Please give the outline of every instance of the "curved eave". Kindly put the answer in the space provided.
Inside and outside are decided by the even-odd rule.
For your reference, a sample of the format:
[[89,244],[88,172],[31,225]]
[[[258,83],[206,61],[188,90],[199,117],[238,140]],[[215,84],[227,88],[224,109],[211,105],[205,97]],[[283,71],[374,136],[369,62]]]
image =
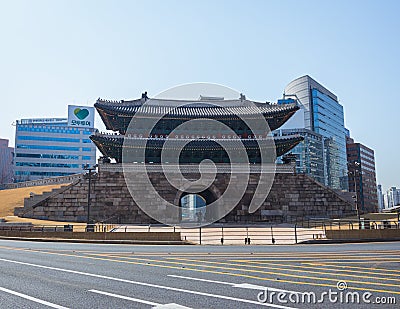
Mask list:
[[[121,161],[122,151],[124,140],[124,136],[118,135],[93,135],[89,137],[95,144],[103,155],[117,159],[117,161]],[[261,148],[269,149],[274,145],[276,150],[277,158],[289,151],[302,141],[303,141],[303,137],[299,136],[292,136],[294,137],[274,138],[274,144],[268,143],[262,144]],[[189,151],[195,151],[199,149],[219,151],[224,149],[213,140],[196,140],[189,143],[184,147]],[[148,149],[161,149],[163,146],[166,140],[162,139],[131,139],[130,147],[135,148],[135,143],[141,147],[145,146]],[[257,140],[235,139],[230,140],[224,140],[224,142],[232,143],[228,148],[235,149],[241,148],[244,144],[246,150],[259,150],[259,145]],[[176,140],[177,149],[179,149],[184,140]],[[174,140],[168,140],[170,144],[173,149],[174,147]]]
[[301,142],[305,139],[304,138],[300,136],[296,136],[289,139],[283,140],[283,141],[279,143],[277,139],[275,139],[276,151],[277,158],[287,153]]
[[[95,106],[100,116],[108,130],[118,131],[123,134],[125,133],[130,121],[135,114],[125,110],[119,109],[112,105],[107,105],[96,103]],[[170,113],[162,117],[165,119],[179,119],[184,121],[188,120],[205,118],[209,119],[226,120],[234,120],[241,116],[241,117],[246,118],[258,117],[259,113],[245,113],[234,115],[236,114],[221,114],[221,109],[215,110],[210,109],[207,111],[215,111],[212,113],[205,113],[200,108],[198,113],[194,113],[192,109],[189,114]],[[280,106],[278,108],[267,111],[260,109],[260,111],[269,124],[271,130],[275,130],[284,124],[299,108],[296,104],[287,104],[287,106]],[[148,117],[158,117],[163,114],[154,113],[154,114],[149,113]]]

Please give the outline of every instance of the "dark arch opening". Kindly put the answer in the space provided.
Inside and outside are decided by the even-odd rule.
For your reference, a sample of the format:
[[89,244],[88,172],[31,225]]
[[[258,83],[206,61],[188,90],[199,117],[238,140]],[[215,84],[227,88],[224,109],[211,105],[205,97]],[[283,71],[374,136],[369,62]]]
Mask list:
[[211,190],[207,189],[203,191],[198,193],[193,193],[183,192],[179,199],[181,223],[200,223],[209,220],[212,216],[212,214],[208,213],[207,210],[204,206],[208,205],[212,203],[217,199]]

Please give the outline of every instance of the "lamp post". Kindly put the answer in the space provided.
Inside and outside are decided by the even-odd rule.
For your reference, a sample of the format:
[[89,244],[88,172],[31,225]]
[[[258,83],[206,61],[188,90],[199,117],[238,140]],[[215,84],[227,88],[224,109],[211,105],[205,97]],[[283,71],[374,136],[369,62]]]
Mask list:
[[96,163],[94,166],[90,167],[89,164],[85,164],[84,169],[88,171],[87,176],[88,174],[88,185],[87,204],[87,230],[88,232],[90,221],[90,214],[91,196],[91,184],[92,172],[95,171],[98,165]]
[[356,212],[358,221],[359,229],[361,229],[361,222],[360,213],[358,205],[358,200],[357,183],[358,181],[357,172],[359,177],[360,173],[359,168],[361,164],[359,162],[355,161],[353,164],[349,163],[348,165],[354,168],[354,171],[350,172],[349,170],[348,174],[351,175],[353,175],[355,191],[355,195],[354,196]]
[[400,228],[400,206],[398,206],[397,211],[397,227]]

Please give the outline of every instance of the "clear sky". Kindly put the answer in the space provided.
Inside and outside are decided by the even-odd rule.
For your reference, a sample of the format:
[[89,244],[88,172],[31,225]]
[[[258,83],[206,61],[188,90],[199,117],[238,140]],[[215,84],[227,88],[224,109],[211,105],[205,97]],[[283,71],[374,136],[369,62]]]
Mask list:
[[353,138],[375,150],[378,180],[386,190],[390,186],[400,186],[398,95],[400,91],[400,1],[305,1],[97,1],[37,1],[0,0],[0,137],[10,139],[13,146],[15,129],[12,124],[16,119],[40,117],[67,116],[67,104],[93,105],[98,97],[120,100],[139,97],[146,89],[151,96],[178,84],[194,82],[211,82],[229,86],[245,94],[250,99],[275,101],[280,98],[287,83],[300,76],[308,74],[336,94],[344,107],[346,124]]

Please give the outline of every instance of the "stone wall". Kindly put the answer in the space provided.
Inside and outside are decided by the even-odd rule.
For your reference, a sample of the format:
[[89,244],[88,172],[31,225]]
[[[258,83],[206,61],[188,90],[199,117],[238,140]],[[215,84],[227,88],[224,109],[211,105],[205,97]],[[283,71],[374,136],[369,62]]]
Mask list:
[[57,184],[66,184],[71,183],[80,179],[83,177],[83,174],[73,174],[75,175],[64,176],[54,177],[41,179],[22,182],[14,183],[9,183],[4,185],[4,189],[13,189],[20,188],[37,186],[41,186]]
[[[310,217],[317,218],[336,218],[354,215],[354,206],[336,193],[305,175],[296,175],[292,173],[278,171],[269,194],[260,208],[252,214],[248,213],[248,208],[259,179],[260,172],[251,172],[250,179],[246,192],[241,201],[219,222],[252,222],[269,221],[292,222]],[[90,216],[92,220],[110,223],[157,223],[153,219],[146,215],[137,205],[131,196],[126,185],[122,168],[114,164],[100,166],[98,174],[92,181]],[[61,194],[49,198],[24,215],[26,217],[54,220],[85,222],[87,214],[86,210],[87,204],[88,180],[84,178]],[[179,205],[179,201],[184,192],[174,189],[161,172],[154,171],[148,174],[151,181],[163,198],[173,204]],[[214,182],[208,190],[207,200],[217,200],[229,182],[229,175],[225,173],[218,173]],[[189,171],[184,176],[189,179],[198,179],[199,175]],[[144,185],[139,189],[146,197],[150,189]]]

